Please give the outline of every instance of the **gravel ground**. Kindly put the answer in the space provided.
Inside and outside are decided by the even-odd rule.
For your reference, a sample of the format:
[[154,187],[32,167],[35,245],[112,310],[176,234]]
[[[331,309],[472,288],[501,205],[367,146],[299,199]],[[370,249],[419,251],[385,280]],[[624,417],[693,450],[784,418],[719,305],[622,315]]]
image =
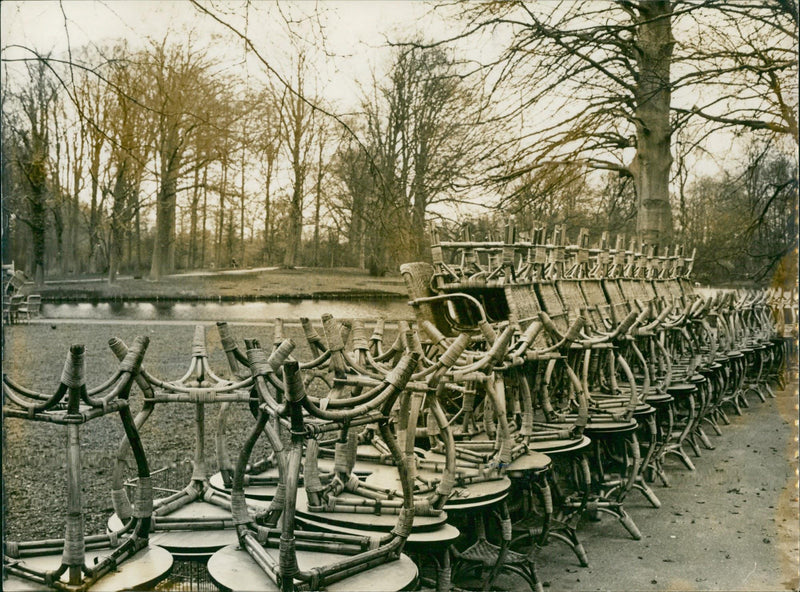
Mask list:
[[[754,399],[750,409],[723,428],[723,436],[711,438],[717,447],[696,460],[697,471],[689,472],[675,461],[667,465],[672,487],[654,487],[663,505],[655,510],[634,491],[625,506],[643,533],[642,541],[634,541],[609,517],[581,524],[580,536],[589,555],[590,567],[581,569],[567,547],[555,541],[542,550],[537,566],[540,577],[551,590],[798,590],[797,387],[796,381],[763,404]],[[87,384],[94,385],[110,375],[117,363],[105,344],[114,335],[129,343],[140,333],[152,338],[144,365],[158,377],[173,379],[183,375],[188,366],[193,327],[186,325],[34,324],[8,327],[4,333],[3,371],[27,387],[49,391],[57,382],[69,344],[86,344]],[[63,536],[65,498],[63,432],[45,424],[8,420],[3,423],[3,508],[5,536],[9,539]],[[91,422],[82,429],[84,496],[87,512],[86,533],[101,532],[112,509],[108,493],[114,451],[123,433],[117,421],[109,417]],[[142,432],[151,467],[155,468],[190,457],[193,447],[193,409],[187,405],[154,412]],[[213,325],[208,325],[207,340],[211,367],[224,377],[227,365]],[[270,327],[235,327],[238,337],[256,337],[266,344],[273,342]],[[207,412],[208,458],[214,468],[213,440],[215,411]],[[245,409],[238,409],[230,424],[245,425],[249,422]],[[229,438],[232,450],[237,450],[244,433],[232,430]],[[287,326],[287,334],[303,344],[299,326]],[[520,581],[500,580],[507,589],[520,590]],[[308,359],[308,353],[301,350],[299,357]]]

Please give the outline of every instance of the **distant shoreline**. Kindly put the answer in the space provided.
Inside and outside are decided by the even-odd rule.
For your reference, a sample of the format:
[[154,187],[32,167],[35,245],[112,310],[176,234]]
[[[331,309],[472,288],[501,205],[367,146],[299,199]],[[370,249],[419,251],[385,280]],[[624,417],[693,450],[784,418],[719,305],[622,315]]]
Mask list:
[[36,292],[42,294],[42,302],[57,304],[82,303],[114,303],[137,302],[147,303],[166,302],[185,303],[218,302],[234,303],[241,302],[284,302],[304,300],[402,300],[408,297],[402,294],[387,292],[366,292],[355,291],[279,294],[267,296],[250,294],[240,295],[222,295],[214,296],[204,295],[185,296],[155,295],[151,296],[129,295],[104,295],[91,292],[82,293],[78,292],[64,293],[57,291],[42,290]]
[[247,302],[264,301],[269,302],[307,300],[391,300],[407,298],[406,286],[399,275],[372,278],[366,271],[350,268],[299,268],[295,269],[264,268],[253,270],[233,270],[208,273],[193,272],[166,276],[157,282],[140,277],[122,276],[113,285],[96,276],[89,276],[48,280],[45,285],[37,288],[33,283],[26,283],[22,292],[41,294],[43,302],[54,303],[89,302]]

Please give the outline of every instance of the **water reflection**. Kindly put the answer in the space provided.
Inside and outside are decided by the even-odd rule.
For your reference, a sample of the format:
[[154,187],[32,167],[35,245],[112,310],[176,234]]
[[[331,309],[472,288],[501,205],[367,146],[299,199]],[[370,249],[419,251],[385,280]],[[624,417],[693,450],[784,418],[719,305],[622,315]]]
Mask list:
[[345,300],[296,300],[283,302],[258,302],[226,303],[198,302],[186,303],[160,302],[154,303],[140,302],[82,303],[42,304],[42,317],[56,319],[92,319],[96,320],[117,319],[135,320],[238,321],[269,321],[275,318],[296,319],[302,317],[317,319],[326,312],[338,318],[355,318],[374,319],[382,316],[390,320],[413,319],[413,312],[404,300],[377,300],[367,301]]

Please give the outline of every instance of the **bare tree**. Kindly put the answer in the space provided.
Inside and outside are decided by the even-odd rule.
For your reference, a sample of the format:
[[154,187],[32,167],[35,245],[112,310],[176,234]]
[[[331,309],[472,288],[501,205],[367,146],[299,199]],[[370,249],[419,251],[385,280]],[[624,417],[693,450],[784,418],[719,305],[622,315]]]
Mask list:
[[[483,151],[485,141],[480,120],[482,105],[471,88],[466,85],[455,61],[440,48],[420,48],[414,43],[398,49],[385,82],[376,81],[371,94],[364,101],[367,166],[374,178],[373,185],[382,201],[379,207],[386,216],[381,230],[387,232],[396,256],[403,258],[426,258],[428,251],[424,232],[427,213],[432,205],[444,200],[455,201],[463,188],[467,186]],[[388,262],[379,260],[376,266],[385,268]],[[383,250],[373,251],[380,257]]]
[[202,132],[204,127],[213,126],[213,119],[223,114],[225,110],[218,104],[219,92],[209,74],[210,61],[204,52],[193,49],[191,42],[182,47],[170,45],[166,39],[162,43],[153,45],[142,59],[147,65],[146,73],[152,94],[148,97],[150,109],[155,115],[155,151],[157,156],[159,187],[156,199],[156,224],[150,275],[152,279],[159,279],[164,273],[168,273],[175,268],[175,231],[178,184],[183,175],[204,164],[200,159],[209,157],[205,152],[189,151],[196,147],[194,141]]
[[135,103],[144,99],[145,90],[139,86],[140,71],[138,65],[129,63],[121,57],[114,64],[114,70],[111,76],[114,83],[114,100],[108,106],[108,134],[113,147],[110,158],[114,171],[109,180],[108,190],[112,198],[109,224],[108,253],[108,282],[114,284],[122,260],[124,235],[139,209],[139,191],[152,145],[152,135],[149,114]]
[[[13,159],[21,175],[25,207],[17,209],[16,216],[30,229],[34,277],[37,286],[43,285],[45,274],[45,246],[48,200],[50,196],[50,172],[52,164],[50,157],[50,125],[57,98],[57,87],[50,75],[45,61],[41,60],[26,63],[27,78],[26,84],[18,93],[7,95],[3,110],[4,126],[11,130],[14,138]],[[15,111],[7,108],[8,99],[13,99],[19,109]]]
[[331,160],[332,186],[331,206],[347,236],[349,252],[350,263],[362,269],[366,269],[366,259],[367,245],[371,235],[370,229],[382,230],[374,176],[370,169],[371,160],[367,152],[346,133],[338,141],[336,150]]
[[273,233],[274,211],[273,183],[279,157],[281,152],[283,137],[281,133],[281,123],[280,114],[282,107],[276,100],[271,89],[264,89],[256,102],[258,111],[257,116],[260,122],[259,129],[261,133],[255,140],[256,144],[255,148],[260,157],[261,170],[264,181],[264,250],[265,262],[270,262],[274,251],[274,238]]
[[797,229],[795,216],[787,215],[796,205],[798,182],[797,161],[787,155],[772,139],[756,140],[751,142],[744,157],[731,163],[730,170],[719,175],[701,177],[686,188],[687,210],[685,239],[689,247],[697,249],[696,274],[702,280],[719,284],[733,281],[762,282],[778,270],[775,279],[779,284],[794,285],[797,269],[796,263]]
[[323,200],[323,181],[328,171],[328,167],[324,158],[326,146],[328,142],[329,132],[323,120],[318,123],[317,138],[317,146],[318,152],[317,156],[315,185],[314,196],[314,208],[313,257],[313,264],[315,267],[320,265],[320,229]]
[[287,92],[282,99],[280,112],[282,141],[291,169],[291,195],[289,203],[289,216],[286,230],[287,234],[286,248],[283,261],[283,267],[292,268],[299,263],[302,235],[305,186],[310,168],[310,152],[314,143],[315,129],[315,112],[304,98],[307,81],[307,74],[304,55],[300,54],[297,58],[295,70],[294,88],[298,89],[297,94]]
[[696,100],[692,105],[675,105],[675,111],[679,115],[676,126],[689,119],[699,119],[707,124],[706,133],[725,128],[737,130],[759,130],[778,135],[787,135],[798,142],[797,46],[798,42],[798,8],[796,0],[769,0],[759,3],[721,0],[709,3],[692,15],[701,34],[688,36],[682,40],[685,49],[681,58],[682,70],[674,82]]
[[[706,2],[617,0],[606,2],[527,3],[522,1],[471,5],[458,13],[466,16],[465,36],[500,27],[507,29],[511,40],[498,60],[487,65],[496,77],[495,87],[507,118],[523,119],[526,114],[544,112],[553,114],[553,121],[526,126],[521,134],[507,143],[514,150],[507,166],[500,166],[497,180],[505,183],[549,163],[584,163],[587,167],[614,170],[633,179],[637,196],[637,230],[645,243],[669,242],[673,225],[670,200],[673,132],[693,119],[702,118],[718,125],[770,130],[797,136],[795,93],[788,91],[796,74],[797,9],[795,0],[775,0],[764,3],[710,1]],[[684,102],[701,99],[692,108]],[[679,46],[674,37],[680,31]]]
[[[467,30],[474,31],[501,26],[508,27],[512,38],[500,60],[490,66],[497,71],[495,89],[511,90],[505,98],[505,117],[518,118],[529,112],[554,112],[554,121],[524,125],[523,133],[509,145],[515,152],[495,177],[502,184],[549,163],[580,163],[592,168],[613,170],[633,177],[638,197],[638,230],[646,242],[658,243],[671,238],[672,222],[669,198],[670,136],[671,69],[674,40],[672,33],[673,3],[667,0],[588,3],[529,4],[522,1],[469,6]],[[626,160],[625,149],[635,148],[634,158]]]

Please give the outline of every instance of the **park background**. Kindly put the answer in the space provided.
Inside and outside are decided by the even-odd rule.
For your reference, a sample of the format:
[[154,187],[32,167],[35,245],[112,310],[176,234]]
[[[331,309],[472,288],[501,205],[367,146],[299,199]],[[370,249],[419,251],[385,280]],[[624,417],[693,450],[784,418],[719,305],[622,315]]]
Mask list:
[[3,2],[2,7],[2,257],[41,286],[45,280],[103,277],[116,295],[125,295],[119,279],[158,279],[176,272],[274,267],[350,267],[378,276],[395,273],[400,262],[429,259],[428,223],[440,225],[443,238],[459,236],[467,224],[476,239],[497,237],[510,216],[523,235],[535,226],[566,225],[572,238],[585,226],[594,245],[604,230],[664,250],[681,244],[687,254],[697,249],[694,278],[710,285],[795,285],[797,232],[797,3],[778,0],[764,3],[738,2],[439,3],[307,2]]

